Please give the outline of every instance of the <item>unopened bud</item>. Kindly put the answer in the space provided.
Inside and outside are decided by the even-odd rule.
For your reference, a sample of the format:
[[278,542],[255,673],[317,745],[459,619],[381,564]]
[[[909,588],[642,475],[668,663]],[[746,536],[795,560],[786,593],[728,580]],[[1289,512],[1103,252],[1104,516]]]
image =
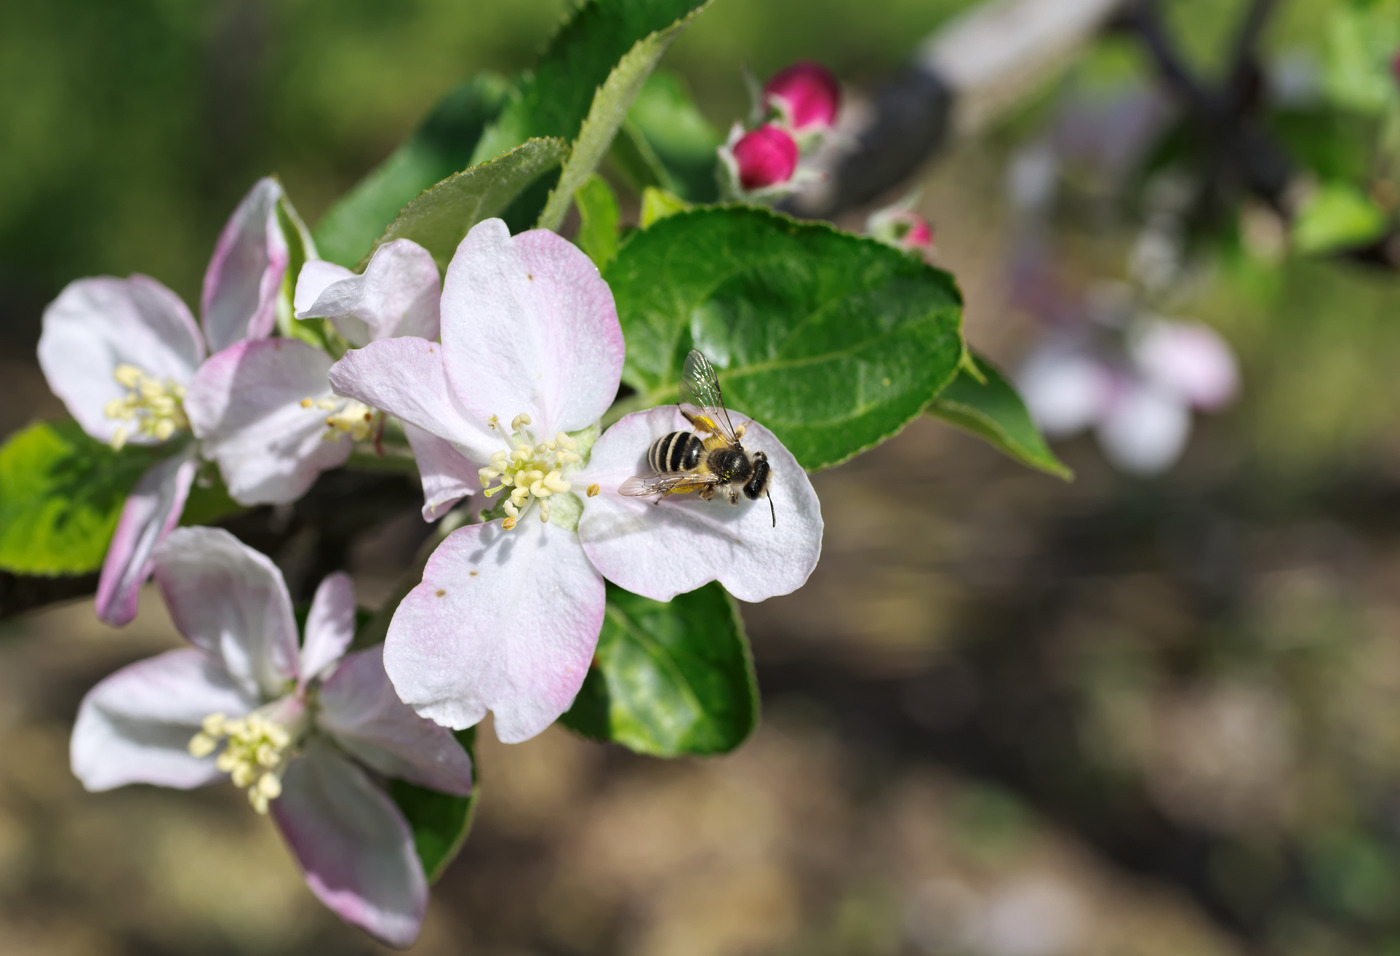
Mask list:
[[777,110],[795,132],[825,131],[833,126],[840,101],[840,87],[832,73],[818,63],[803,60],[783,70],[770,79],[763,89],[763,102],[765,106]]
[[796,141],[786,131],[772,124],[765,124],[741,136],[732,148],[740,185],[746,190],[754,190],[782,184],[792,178],[798,164],[799,150]]

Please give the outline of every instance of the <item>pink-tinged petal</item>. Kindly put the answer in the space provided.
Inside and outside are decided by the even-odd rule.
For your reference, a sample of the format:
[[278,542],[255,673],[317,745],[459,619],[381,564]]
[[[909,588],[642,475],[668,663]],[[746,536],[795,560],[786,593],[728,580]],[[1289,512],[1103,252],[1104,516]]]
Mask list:
[[197,470],[194,447],[190,446],[180,453],[157,463],[144,473],[126,500],[102,567],[96,595],[96,610],[98,618],[112,626],[123,626],[133,619],[137,610],[139,588],[150,576],[153,566],[152,554],[156,546],[178,524]]
[[281,696],[299,674],[297,633],[290,600],[282,574],[266,556],[244,545],[226,530],[201,527],[176,529],[170,533],[155,551],[155,575],[177,630],[198,647],[219,658],[232,677],[250,691],[270,699]]
[[1158,321],[1148,327],[1140,337],[1132,343],[1132,355],[1144,375],[1153,382],[1179,396],[1194,407],[1204,410],[1216,410],[1226,405],[1235,397],[1239,382],[1238,367],[1230,347],[1215,330],[1197,323]]
[[1015,382],[1039,430],[1052,437],[1070,435],[1100,420],[1107,410],[1112,399],[1114,386],[1112,372],[1095,358],[1071,345],[1054,343],[1033,353],[1021,368]]
[[487,424],[488,415],[470,416],[460,407],[447,380],[445,371],[444,346],[424,339],[406,337],[373,342],[364,348],[348,352],[330,368],[329,381],[336,394],[352,397],[451,443],[469,459],[487,461],[493,452],[504,447],[502,438],[490,430]]
[[385,641],[385,667],[399,696],[423,716],[458,730],[479,722],[489,708],[495,715],[495,733],[503,742],[518,742],[538,734],[569,707],[587,672],[601,628],[605,604],[603,579],[586,559],[576,534],[542,522],[531,512],[515,530],[504,531],[499,522],[464,527],[450,534],[428,560],[423,580],[398,606]]
[[[311,317],[307,311],[328,287],[337,282],[355,276],[353,271],[341,265],[323,260],[310,260],[304,263],[297,277],[293,299],[294,316],[299,319]],[[337,325],[343,335],[347,335],[347,340],[361,345],[369,341],[368,335],[364,332],[362,324],[358,327],[362,334],[360,338],[350,339],[345,329]]]
[[391,945],[405,948],[418,937],[427,903],[428,885],[407,823],[391,799],[361,770],[322,741],[312,738],[284,774],[282,795],[270,803],[270,813],[305,874],[308,885],[315,895],[341,918]]
[[447,377],[464,410],[480,421],[497,414],[506,423],[522,412],[530,415],[537,436],[582,429],[597,421],[616,397],[625,348],[612,294],[592,261],[573,244],[550,231],[536,230],[511,237],[504,221],[491,218],[475,225],[459,246],[447,270],[442,297],[442,329]]
[[244,505],[289,503],[301,497],[322,471],[342,465],[353,448],[346,436],[326,439],[328,411],[313,402],[331,397],[327,376],[332,360],[321,350],[296,339],[276,338],[239,343],[211,357],[198,371],[186,395],[185,408],[195,434],[203,440],[204,454],[217,462],[231,497]]
[[402,779],[434,790],[465,796],[472,790],[472,763],[449,729],[420,716],[399,698],[384,671],[382,643],[348,656],[322,686],[319,698],[322,709],[317,721],[319,729],[332,735],[343,748],[360,761],[387,777]]
[[[362,346],[372,340],[403,336],[433,339],[439,335],[440,282],[435,262],[426,249],[406,238],[389,242],[377,249],[362,275],[349,274],[323,288],[313,302],[303,307],[300,302],[302,291],[300,278],[298,284],[297,318],[319,317],[328,318],[353,346]],[[318,283],[323,276],[319,271],[313,274],[310,281]]]
[[433,521],[442,516],[463,498],[480,489],[477,466],[464,457],[453,445],[413,425],[405,423],[403,427],[413,453],[422,482],[425,502],[422,511],[424,520]]
[[617,488],[631,475],[650,472],[643,459],[652,441],[670,432],[691,427],[673,405],[625,416],[597,440],[587,469],[569,477],[578,490],[596,482],[600,495],[588,499],[577,530],[587,556],[603,576],[626,589],[662,602],[716,579],[739,599],[752,602],[797,590],[807,579],[819,559],[823,527],[819,501],[804,470],[770,432],[757,423],[749,424],[742,444],[749,453],[763,451],[769,459],[772,511],[766,498],[751,502],[741,494],[737,506],[718,495],[709,502],[692,495],[674,495],[661,500],[621,496]]
[[[196,324],[183,302],[165,286],[141,274],[124,279],[103,276],[71,282],[45,310],[37,357],[51,388],[87,433],[102,441],[110,441],[121,423],[105,414],[107,403],[128,393],[114,378],[116,367],[128,363],[157,379],[183,385],[189,381],[205,353]],[[127,440],[147,445],[158,441],[154,437],[133,433]]]
[[342,572],[329,575],[320,584],[315,594],[305,626],[305,637],[300,656],[300,674],[303,684],[318,676],[343,656],[354,638],[356,621],[356,603],[353,583],[349,575]]
[[210,348],[216,352],[244,339],[266,338],[275,326],[276,299],[289,261],[289,248],[277,217],[277,205],[283,194],[281,186],[271,177],[258,181],[235,210],[220,236],[204,277],[201,305],[204,332]]
[[1122,385],[1109,412],[1098,425],[1097,432],[1098,440],[1110,462],[1123,471],[1140,475],[1151,475],[1159,473],[1172,465],[1184,449],[1190,430],[1190,411],[1182,401],[1169,393],[1149,385],[1128,382]]
[[215,658],[198,649],[184,647],[131,665],[102,680],[83,698],[73,730],[70,752],[72,771],[89,791],[102,791],[134,782],[181,788],[199,787],[225,776],[216,769],[213,755],[197,759],[188,752],[188,744],[206,716],[219,712],[231,717],[246,714],[258,705],[257,697],[234,681]]

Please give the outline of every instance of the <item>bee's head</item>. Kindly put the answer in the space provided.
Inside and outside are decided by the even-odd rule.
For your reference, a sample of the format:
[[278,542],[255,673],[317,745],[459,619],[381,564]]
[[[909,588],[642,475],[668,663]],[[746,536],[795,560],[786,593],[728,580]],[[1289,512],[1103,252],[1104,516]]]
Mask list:
[[751,462],[752,472],[748,480],[743,487],[743,493],[751,500],[755,500],[762,495],[768,494],[772,515],[773,525],[776,526],[776,516],[768,486],[771,475],[771,467],[764,452],[760,451],[753,454]]

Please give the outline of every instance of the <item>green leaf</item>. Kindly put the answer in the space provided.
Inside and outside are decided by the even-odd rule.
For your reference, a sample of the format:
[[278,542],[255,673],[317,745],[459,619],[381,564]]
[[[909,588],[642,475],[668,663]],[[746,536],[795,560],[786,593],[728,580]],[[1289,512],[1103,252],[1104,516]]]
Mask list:
[[620,214],[617,199],[607,182],[595,174],[577,191],[575,199],[580,215],[580,226],[576,242],[601,270],[615,257],[619,243],[619,229]]
[[1305,254],[1323,254],[1373,241],[1383,233],[1387,224],[1386,216],[1360,188],[1344,182],[1323,183],[1304,203],[1293,223],[1292,236],[1294,248]]
[[43,575],[82,574],[100,568],[127,496],[143,473],[171,451],[169,447],[155,448],[129,445],[119,452],[85,434],[75,421],[35,424],[11,436],[0,449],[0,567],[16,573]]
[[540,215],[538,225],[543,228],[557,230],[564,220],[576,190],[592,175],[611,145],[631,106],[654,67],[669,46],[702,7],[703,3],[668,27],[651,33],[635,43],[619,61],[596,92],[557,184]]
[[[471,164],[472,155],[487,124],[500,114],[511,88],[503,77],[483,73],[446,95],[411,136],[326,213],[313,232],[322,258],[353,268],[362,261],[386,226],[417,194]],[[499,153],[523,140],[507,144]]]
[[606,613],[594,661],[574,704],[561,719],[566,726],[592,739],[616,742],[637,752],[666,757],[682,754],[709,754],[730,751],[749,735],[758,721],[758,696],[751,655],[733,601],[719,584],[712,583],[667,603],[655,602],[608,584]]
[[649,187],[642,192],[640,227],[645,229],[662,219],[691,208],[690,204],[673,194],[660,189]]
[[705,207],[670,216],[628,237],[605,275],[615,296],[628,349],[622,379],[641,394],[627,403],[635,408],[676,402],[679,376],[687,351],[698,347],[716,365],[729,407],[762,423],[810,470],[833,465],[889,437],[919,414],[956,372],[962,353],[960,295],[950,274],[875,241],[749,206]]
[[658,71],[650,76],[629,111],[623,138],[631,141],[638,156],[646,160],[657,180],[637,182],[637,189],[650,185],[657,185],[692,202],[712,202],[718,198],[718,182],[716,177],[717,151],[724,139],[694,104],[682,80],[674,74]]
[[[1021,398],[1002,373],[987,360],[970,358],[973,368],[963,368],[954,380],[941,391],[928,408],[929,414],[967,430],[984,439],[1008,455],[1029,466],[1067,480],[1074,476],[1053,454],[1036,428]],[[980,384],[974,371],[985,380]]]
[[449,176],[414,199],[394,218],[376,244],[381,245],[394,239],[407,238],[426,248],[434,257],[440,267],[444,268],[471,226],[484,219],[498,215],[525,189],[549,169],[557,165],[567,152],[567,145],[560,139],[532,139],[501,155]]
[[462,797],[433,790],[398,779],[390,780],[390,795],[405,817],[413,834],[415,848],[430,883],[436,881],[460,849],[470,829],[479,793],[479,776],[476,771],[474,749],[475,727],[455,732],[456,739],[473,759],[473,791],[468,797]]
[[1330,100],[1338,106],[1364,113],[1377,113],[1394,104],[1400,96],[1392,66],[1393,60],[1400,45],[1400,3],[1389,0],[1367,4],[1336,5],[1327,26],[1327,58],[1323,76],[1323,86]]
[[665,30],[710,0],[595,0],[582,6],[551,40],[534,71],[520,82],[516,92],[477,145],[472,159],[477,162],[499,154],[531,137],[554,136],[575,140],[593,102],[596,89],[605,83],[615,67],[636,44],[657,31]]

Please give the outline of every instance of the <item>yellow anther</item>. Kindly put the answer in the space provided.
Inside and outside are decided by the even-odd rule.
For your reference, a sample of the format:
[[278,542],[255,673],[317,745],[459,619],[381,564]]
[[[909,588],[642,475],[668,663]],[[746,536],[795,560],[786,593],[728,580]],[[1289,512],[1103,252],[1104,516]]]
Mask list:
[[[551,513],[548,503],[550,496],[571,491],[572,487],[563,475],[569,466],[579,464],[583,459],[577,452],[578,442],[561,431],[554,438],[537,441],[527,428],[532,422],[528,414],[520,413],[511,420],[512,433],[506,437],[507,448],[492,453],[489,467],[478,468],[478,476],[488,498],[510,488],[502,504],[505,517],[501,526],[506,530],[513,529],[527,510],[538,502],[542,521],[549,521]],[[487,422],[493,428],[501,431],[499,418],[493,415]]]
[[600,492],[600,486],[596,483],[591,483],[586,490],[586,495],[589,497],[596,497]]
[[135,433],[163,441],[190,427],[182,406],[185,388],[172,380],[160,381],[131,364],[123,363],[114,368],[113,376],[119,386],[126,390],[126,395],[106,401],[103,412],[108,418],[134,424],[135,430],[125,425],[118,427],[110,440],[111,446],[119,451]]
[[522,412],[513,418],[511,424],[512,431],[518,431],[524,426],[531,424],[532,420],[528,414]]
[[138,389],[146,375],[134,365],[124,363],[117,366],[114,371],[114,377],[120,386],[129,389]]
[[517,522],[517,518],[513,516],[509,516],[503,520],[502,525],[503,529],[508,531],[515,529]]
[[310,408],[313,406],[314,402],[312,398],[308,397],[301,400],[299,405],[303,408]]
[[[369,436],[375,414],[374,410],[360,402],[348,399],[323,398],[313,402],[316,408],[333,412],[324,419],[327,430],[322,439],[333,441],[338,440],[341,434],[347,434],[355,441],[363,441]],[[309,407],[304,400],[303,407]]]
[[561,446],[571,451],[577,449],[577,441],[561,431],[556,434],[555,441]]
[[201,732],[195,734],[188,743],[188,751],[193,757],[202,758],[213,753],[217,746],[216,740],[208,734]]

